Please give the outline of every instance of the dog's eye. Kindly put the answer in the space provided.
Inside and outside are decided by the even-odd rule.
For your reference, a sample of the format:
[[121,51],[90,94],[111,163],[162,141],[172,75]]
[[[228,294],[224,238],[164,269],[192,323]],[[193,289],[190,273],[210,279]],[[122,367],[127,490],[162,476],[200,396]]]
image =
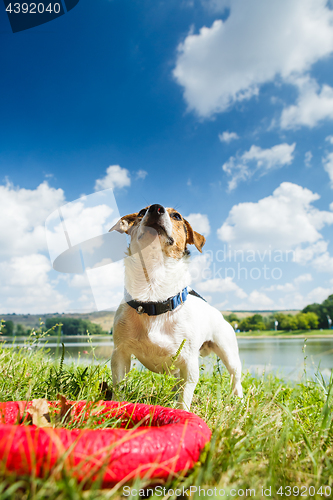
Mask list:
[[138,213],[138,217],[143,217],[146,213],[147,209],[143,209]]
[[174,213],[172,214],[172,218],[174,218],[174,219],[179,221],[182,220],[182,219],[179,213]]

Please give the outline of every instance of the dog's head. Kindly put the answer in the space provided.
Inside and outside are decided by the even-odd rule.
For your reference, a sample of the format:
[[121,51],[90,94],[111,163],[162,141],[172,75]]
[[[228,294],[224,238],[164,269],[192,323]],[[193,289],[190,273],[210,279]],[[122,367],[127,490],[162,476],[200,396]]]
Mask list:
[[165,208],[161,205],[155,204],[144,208],[137,213],[130,214],[122,217],[109,231],[115,230],[119,232],[128,234],[131,238],[131,245],[144,247],[157,237],[160,242],[162,250],[166,255],[178,259],[189,253],[187,249],[187,245],[194,244],[199,251],[202,252],[202,248],[205,243],[205,237],[193,230],[188,221],[183,218],[179,212],[172,208]]

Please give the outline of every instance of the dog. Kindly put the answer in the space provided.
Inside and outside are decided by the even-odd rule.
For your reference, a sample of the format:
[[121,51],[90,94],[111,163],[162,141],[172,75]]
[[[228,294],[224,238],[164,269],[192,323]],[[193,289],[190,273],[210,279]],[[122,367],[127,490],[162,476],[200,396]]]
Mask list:
[[123,216],[110,230],[125,233],[131,238],[125,263],[125,299],[116,311],[113,328],[114,348],[111,359],[112,377],[114,386],[121,382],[130,369],[132,353],[145,367],[154,372],[161,373],[165,372],[174,374],[183,380],[178,405],[182,409],[189,410],[195,388],[199,379],[199,355],[206,356],[211,352],[216,353],[231,374],[233,393],[242,398],[243,394],[241,382],[241,364],[235,332],[219,311],[210,305],[193,290],[189,288],[190,281],[188,245],[193,245],[201,252],[206,240],[202,235],[193,230],[190,224],[174,209],[157,204],[153,204],[136,213]]

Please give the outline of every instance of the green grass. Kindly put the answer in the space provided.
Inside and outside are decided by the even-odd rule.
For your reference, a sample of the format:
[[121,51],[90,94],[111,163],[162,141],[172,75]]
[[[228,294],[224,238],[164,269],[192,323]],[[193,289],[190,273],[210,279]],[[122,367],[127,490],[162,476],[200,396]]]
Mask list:
[[[224,489],[225,495],[220,497],[213,494],[212,498],[278,498],[325,498],[324,494],[308,495],[310,485],[320,492],[320,487],[329,485],[333,489],[333,430],[331,385],[327,385],[319,375],[315,382],[304,379],[302,383],[292,385],[272,375],[255,378],[248,374],[244,375],[243,384],[245,395],[243,402],[231,395],[229,376],[218,361],[215,365],[212,376],[202,373],[195,392],[191,410],[205,420],[213,432],[210,446],[203,452],[199,464],[184,478],[178,478],[165,487],[170,489],[195,487]],[[88,399],[93,401],[101,399],[100,384],[104,382],[111,386],[111,376],[109,365],[83,367],[77,366],[67,366],[60,362],[55,364],[41,351],[0,349],[0,401],[40,398],[56,399],[59,392],[70,399]],[[0,500],[84,500],[103,500],[120,497],[123,489],[103,490],[82,490],[73,477],[65,475],[60,479],[12,478],[0,477]],[[121,388],[127,401],[175,406],[175,381],[173,377],[132,370]],[[299,488],[299,495],[280,495],[276,492],[281,486],[286,494],[290,491],[286,487]],[[138,490],[148,485],[138,481],[134,486]],[[245,496],[245,489],[255,490],[256,494]],[[272,492],[262,497],[262,488]],[[202,494],[193,494],[192,498],[204,498]],[[244,490],[244,494],[237,494],[237,490]]]

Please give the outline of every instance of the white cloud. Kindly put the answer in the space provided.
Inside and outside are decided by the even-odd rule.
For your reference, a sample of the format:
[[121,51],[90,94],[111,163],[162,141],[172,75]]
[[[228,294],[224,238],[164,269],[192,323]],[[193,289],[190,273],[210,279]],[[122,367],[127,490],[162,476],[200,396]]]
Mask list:
[[296,262],[303,265],[315,260],[319,255],[326,253],[328,247],[328,243],[321,239],[316,242],[317,243],[309,244],[305,247],[303,247],[300,245],[295,248],[294,258],[294,262]]
[[204,254],[197,255],[193,258],[191,258],[189,268],[192,283],[196,283],[209,278],[211,275],[210,264],[211,266],[211,256],[206,253],[202,253]]
[[[224,111],[235,102],[250,98],[259,93],[260,86],[277,78],[290,84],[290,77],[305,76],[314,63],[332,53],[333,49],[333,12],[328,8],[326,0],[281,0],[277,1],[257,0],[233,0],[230,4],[230,15],[225,21],[216,20],[211,27],[202,27],[198,34],[191,32],[178,47],[177,59],[173,74],[176,81],[184,88],[184,97],[188,105],[188,109],[193,110],[201,117],[208,117],[215,113]],[[319,95],[320,105],[326,98],[330,104],[330,90],[325,86]],[[223,8],[227,3],[214,0],[208,4]]]
[[238,133],[225,131],[221,134],[219,134],[219,138],[221,142],[229,143],[233,140],[235,140],[239,139]]
[[324,139],[329,142],[331,143],[329,144],[333,144],[333,136],[331,135],[329,136],[328,136]]
[[[191,259],[189,268],[191,277],[191,284],[195,283],[195,288],[205,295],[206,300],[208,300],[205,292],[227,294],[232,293],[237,297],[243,299],[247,297],[246,292],[235,283],[232,277],[220,278],[211,278],[213,272],[211,269],[212,260],[213,256],[209,253],[204,253]],[[228,299],[221,303],[214,306],[220,309],[228,303]]]
[[298,292],[289,293],[283,293],[282,297],[278,298],[276,305],[276,309],[277,308],[281,310],[299,309],[301,310],[308,305],[314,302],[320,303],[327,298],[329,294],[333,293],[333,288],[317,287],[304,295]]
[[[50,214],[45,223],[48,248],[51,259],[53,263],[57,257],[68,250],[70,246],[74,246],[84,242],[84,247],[81,246],[82,256],[87,265],[97,259],[101,260],[106,241],[103,237],[116,222],[120,217],[115,198],[112,189],[107,189],[87,196],[83,196],[79,199],[64,205]],[[81,260],[77,253],[77,259],[72,255],[65,255],[61,260],[60,269],[69,271],[69,265],[73,273],[75,269],[81,269]],[[125,238],[123,242],[125,245]]]
[[292,105],[284,109],[281,115],[280,126],[284,129],[294,129],[300,126],[307,126],[311,128],[315,126],[321,121],[327,119],[333,119],[333,88],[328,85],[323,85],[321,89],[315,80],[308,77],[297,79],[293,81],[299,90],[299,96],[295,105]]
[[0,185],[0,255],[2,258],[15,256],[20,256],[35,253],[39,251],[43,251],[47,249],[44,225],[46,219],[49,214],[65,202],[63,189],[55,189],[51,187],[45,181],[34,190],[25,189],[13,186],[11,183],[7,182],[6,186]]
[[313,302],[321,303],[322,302],[331,294],[332,294],[333,290],[332,288],[328,288],[318,287],[314,289],[307,295],[307,300],[308,300],[307,304]]
[[131,181],[128,169],[122,168],[118,165],[112,165],[107,168],[106,172],[106,176],[101,179],[97,179],[95,185],[95,191],[111,188],[113,189],[118,188],[122,188],[130,185]]
[[231,277],[226,277],[225,279],[221,278],[216,278],[207,280],[196,285],[199,291],[205,292],[206,291],[212,293],[220,292],[221,293],[228,293],[230,292],[235,293],[236,296],[240,298],[244,298],[248,295],[234,282],[233,282]]
[[214,304],[214,307],[219,310],[221,311],[226,310],[226,305],[228,304],[228,300],[224,300],[224,301]]
[[[232,306],[234,310],[270,310],[274,309],[283,310],[302,309],[309,304],[315,302],[322,302],[329,294],[333,293],[333,289],[318,287],[303,295],[296,290],[290,288],[287,283],[285,286],[281,285],[273,290],[275,291],[279,291],[282,295],[276,299],[272,299],[265,294],[255,289],[249,296],[248,299]],[[274,291],[267,289],[266,291]]]
[[294,279],[294,283],[298,286],[302,284],[307,282],[311,282],[313,279],[311,274],[310,273],[306,273],[299,276]]
[[253,310],[263,310],[271,308],[274,306],[274,301],[265,294],[257,290],[253,290],[249,295],[246,301],[235,305],[233,309],[240,310],[244,309]]
[[208,216],[200,213],[192,213],[186,217],[185,218],[191,225],[193,229],[194,230],[199,233],[205,236],[208,237],[211,231]]
[[49,273],[51,270],[51,265],[49,259],[43,255],[39,254],[25,255],[27,256],[13,257],[6,261],[0,262],[0,301],[2,313],[30,313],[32,314],[45,313],[68,310],[70,301],[55,289],[55,283],[50,282]]
[[320,272],[331,273],[333,273],[333,257],[331,257],[328,251],[327,251],[322,254],[317,256],[316,257],[313,261],[313,264],[316,269]]
[[312,281],[312,276],[310,273],[308,273],[300,275],[294,279],[292,283],[278,284],[271,285],[271,286],[264,289],[266,292],[270,292],[277,291],[285,293],[290,293],[296,291],[299,287],[299,286],[304,284],[305,283]]
[[305,153],[304,162],[307,168],[311,167],[311,161],[313,157],[313,156],[311,151],[309,151]]
[[45,278],[47,274],[51,269],[51,265],[49,259],[43,255],[37,254],[32,254],[32,255],[20,257],[14,257],[7,262],[2,262],[1,265],[2,285],[9,286],[34,286],[38,288],[42,287],[45,283]]
[[228,184],[229,191],[235,189],[240,181],[246,180],[252,177],[255,172],[259,171],[263,174],[272,169],[282,167],[291,163],[293,159],[293,154],[296,144],[289,145],[285,143],[276,145],[271,148],[265,149],[252,145],[249,151],[247,151],[240,156],[232,157],[222,166],[223,171],[230,175],[231,179]]
[[326,155],[323,159],[323,165],[325,170],[328,174],[330,181],[331,186],[333,189],[333,153],[331,152],[332,153],[327,153]]
[[273,285],[263,289],[267,292],[272,292],[277,291],[285,293],[289,293],[295,291],[295,285],[292,283],[284,283],[286,284]]
[[301,293],[297,292],[294,292],[289,294],[283,293],[282,297],[277,298],[276,307],[274,308],[282,310],[303,309],[306,305],[310,304],[309,303],[306,299]]
[[320,198],[318,194],[312,192],[308,189],[292,183],[284,182],[274,191],[272,195],[262,199],[255,203],[241,203],[232,207],[226,220],[217,232],[220,239],[229,243],[235,248],[240,248],[244,250],[264,250],[269,248],[283,251],[296,248],[302,245],[311,245],[323,240],[319,231],[326,224],[333,224],[333,213],[319,210],[311,205]]
[[46,181],[33,190],[15,187],[8,181],[4,186],[0,186],[0,259],[0,296],[1,312],[39,313],[62,310],[69,306],[69,300],[56,290],[56,284],[50,278],[51,265],[48,257],[39,253],[47,251],[46,234],[44,224],[50,213],[65,203],[64,190],[51,188]]
[[139,179],[143,179],[141,180],[145,179],[145,178],[148,174],[148,172],[144,170],[141,169],[136,172],[136,178]]
[[93,206],[85,205],[84,199],[82,199],[62,206],[61,211],[64,221],[64,222],[54,227],[54,236],[57,237],[63,232],[63,224],[66,230],[72,246],[105,233],[110,229],[113,220],[119,218],[115,212],[108,204],[101,202],[100,205]]
[[259,308],[257,309],[263,308],[263,309],[273,305],[273,300],[268,297],[263,293],[256,290],[255,290],[250,293],[248,300],[249,304],[250,304],[254,307]]
[[88,279],[92,290],[97,309],[100,310],[110,309],[114,310],[117,308],[123,297],[124,281],[124,266],[123,262],[116,262],[111,264],[96,268],[96,269],[87,270]]
[[[57,255],[68,248],[63,226],[57,209],[61,207],[62,216],[72,245],[104,233],[111,227],[116,208],[115,201],[110,208],[113,199],[107,191],[91,195],[101,204],[89,207],[89,200],[84,204],[84,199],[67,204],[62,190],[52,188],[45,182],[33,190],[16,187],[7,182],[6,186],[0,186],[0,209],[2,217],[0,219],[0,312],[38,313],[81,309],[80,298],[72,295],[65,297],[59,290],[59,284],[68,282],[68,275],[57,274],[53,271],[49,257],[46,237]],[[56,215],[45,230],[45,222],[51,214]],[[118,299],[110,279],[109,287]],[[90,284],[86,281],[86,287]],[[94,305],[90,310],[97,307]],[[61,247],[60,252],[56,251]]]

